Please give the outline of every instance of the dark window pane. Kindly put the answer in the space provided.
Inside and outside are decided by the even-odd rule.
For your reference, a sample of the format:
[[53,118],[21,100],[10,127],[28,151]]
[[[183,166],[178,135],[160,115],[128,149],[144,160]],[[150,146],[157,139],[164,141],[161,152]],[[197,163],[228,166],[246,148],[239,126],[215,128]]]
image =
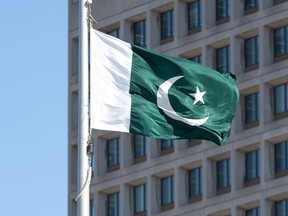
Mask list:
[[119,164],[119,139],[117,138],[110,140],[107,141],[107,149],[108,157],[107,155],[108,161],[108,167]]
[[253,8],[258,7],[259,3],[259,0],[245,0],[245,10],[248,10]]
[[257,178],[260,176],[260,169],[259,164],[260,166],[259,150],[254,150],[256,151],[252,151],[245,154],[246,160],[246,180],[249,180]]
[[286,83],[285,88],[285,94],[286,96],[284,100],[286,101],[286,107],[285,111],[288,111],[288,83]]
[[169,10],[171,11],[168,11],[161,13],[161,40],[168,38],[173,36],[173,10]]
[[90,200],[90,204],[89,205],[90,209],[89,210],[89,214],[90,216],[94,216],[94,205],[93,200]]
[[245,40],[245,67],[260,63],[259,62],[259,49],[258,51],[259,43],[258,36],[251,38]]
[[201,0],[197,0],[193,2],[188,4],[188,28],[189,30],[194,29],[200,27],[201,27]]
[[277,172],[282,171],[286,169],[288,169],[288,141],[281,143],[275,145],[275,171]]
[[253,122],[259,120],[259,93],[255,93],[250,95],[245,96],[245,122],[248,123]]
[[108,198],[108,216],[119,216],[119,192],[118,192],[108,195],[107,200]]
[[256,158],[257,162],[256,160],[257,166],[257,174],[256,172],[257,177],[260,177],[260,163],[261,165],[260,161],[261,163],[260,158],[260,153],[259,148],[256,152],[256,154],[257,160]]
[[288,53],[288,46],[287,42],[288,38],[287,31],[287,26],[285,26],[274,30],[274,57],[277,57]]
[[226,73],[230,71],[230,50],[229,46],[227,46],[220,48],[216,49],[216,70],[220,72],[221,73]]
[[168,139],[166,140],[167,139],[162,139],[161,142],[161,150],[170,149],[168,148],[173,148],[174,144],[173,145],[173,140]]
[[113,30],[106,33],[117,38],[119,38],[119,29],[117,29]]
[[260,216],[260,208],[259,207],[257,208],[250,209],[246,211],[246,216]]
[[216,0],[216,20],[220,20],[226,17],[229,17],[230,16],[229,1],[231,0]]
[[200,166],[199,168],[193,169],[189,171],[189,175],[188,179],[189,185],[189,197],[197,196],[202,194],[202,169]]
[[285,26],[285,38],[284,36],[285,44],[285,54],[287,54],[288,52],[288,26]]
[[144,20],[134,23],[134,44],[140,46],[145,47],[146,45],[146,20]]
[[231,185],[230,167],[230,159],[231,158],[220,161],[217,162],[217,189],[220,189],[228,187]]
[[283,84],[275,87],[274,88],[274,92],[275,110],[275,114],[283,112],[286,112],[288,110],[286,105],[287,103],[287,101],[285,103],[285,100],[287,100],[287,91],[287,85]]
[[142,157],[146,155],[146,140],[145,136],[139,135],[134,135],[134,158]]
[[279,201],[275,203],[275,216],[288,216],[288,200],[281,200],[283,201]]
[[71,98],[71,130],[76,130],[78,127],[78,92],[74,91],[73,93],[72,91]]
[[188,60],[190,60],[201,64],[201,55],[200,55],[193,57]]
[[161,179],[161,206],[174,203],[174,176],[171,176]]
[[134,213],[138,213],[146,211],[146,185],[145,184],[138,186],[134,187]]

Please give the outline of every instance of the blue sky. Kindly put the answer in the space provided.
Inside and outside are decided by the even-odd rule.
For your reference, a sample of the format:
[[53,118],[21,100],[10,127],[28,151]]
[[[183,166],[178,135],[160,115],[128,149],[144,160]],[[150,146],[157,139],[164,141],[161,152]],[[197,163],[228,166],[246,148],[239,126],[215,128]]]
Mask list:
[[0,117],[0,215],[7,216],[63,216],[67,215],[67,42],[67,25],[68,21],[67,10],[68,3],[64,0],[32,1],[1,1],[0,12],[0,95],[1,99]]

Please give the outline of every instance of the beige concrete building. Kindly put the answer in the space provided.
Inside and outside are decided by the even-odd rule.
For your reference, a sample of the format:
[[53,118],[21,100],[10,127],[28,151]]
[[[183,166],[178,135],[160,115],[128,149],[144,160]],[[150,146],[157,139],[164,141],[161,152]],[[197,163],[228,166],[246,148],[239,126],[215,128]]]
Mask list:
[[[221,147],[207,141],[195,140],[162,140],[113,132],[93,131],[95,153],[93,162],[94,174],[90,187],[91,197],[91,216],[142,216],[146,215],[169,216],[245,216],[288,216],[288,51],[288,1],[283,0],[118,0],[93,0],[93,15],[98,21],[95,28],[124,40],[156,51],[197,61],[224,73],[230,71],[237,75],[237,84],[241,95],[236,116],[232,126],[231,133],[228,143]],[[76,216],[76,203],[74,199],[76,195],[77,167],[77,132],[78,76],[78,0],[69,0],[69,136],[68,149],[69,155],[68,208],[69,216]]]

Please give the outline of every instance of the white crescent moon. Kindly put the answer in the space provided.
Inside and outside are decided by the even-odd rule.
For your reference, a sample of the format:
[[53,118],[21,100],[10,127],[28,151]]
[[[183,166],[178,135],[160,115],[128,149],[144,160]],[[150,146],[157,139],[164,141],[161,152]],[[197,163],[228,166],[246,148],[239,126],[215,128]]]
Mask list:
[[167,80],[159,86],[157,93],[157,106],[163,110],[166,115],[175,120],[177,120],[185,123],[192,126],[199,126],[203,124],[208,120],[209,116],[201,119],[191,119],[183,117],[176,113],[172,107],[168,96],[168,92],[172,85],[178,80],[184,76],[176,76]]

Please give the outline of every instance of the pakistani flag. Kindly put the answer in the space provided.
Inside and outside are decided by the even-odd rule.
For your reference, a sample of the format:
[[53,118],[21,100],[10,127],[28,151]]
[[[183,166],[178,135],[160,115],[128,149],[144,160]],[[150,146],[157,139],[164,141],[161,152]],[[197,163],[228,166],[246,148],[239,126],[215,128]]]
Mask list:
[[239,95],[234,76],[230,74],[222,74],[200,64],[187,60],[154,52],[125,42],[96,30],[91,30],[90,62],[91,72],[90,95],[91,111],[91,127],[95,129],[134,133],[162,139],[203,139],[212,141],[219,145],[225,142],[229,134],[230,127],[235,113]]

